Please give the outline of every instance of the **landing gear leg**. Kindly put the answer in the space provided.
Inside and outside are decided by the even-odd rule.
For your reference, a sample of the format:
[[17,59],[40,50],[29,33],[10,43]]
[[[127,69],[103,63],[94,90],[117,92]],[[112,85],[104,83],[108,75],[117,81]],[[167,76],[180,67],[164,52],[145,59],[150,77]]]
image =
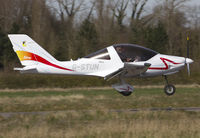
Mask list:
[[168,83],[168,80],[166,75],[164,76],[165,78],[166,84],[164,88],[164,91],[166,95],[170,96],[174,94],[176,90],[175,86],[171,84]]

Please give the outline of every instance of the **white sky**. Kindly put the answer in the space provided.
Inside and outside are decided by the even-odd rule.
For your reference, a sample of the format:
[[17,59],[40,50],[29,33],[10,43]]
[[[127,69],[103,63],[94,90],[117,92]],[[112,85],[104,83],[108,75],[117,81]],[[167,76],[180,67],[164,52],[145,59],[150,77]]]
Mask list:
[[[144,9],[145,9],[145,10],[147,14],[152,12],[153,8],[160,3],[164,1],[162,0],[149,0],[147,3],[147,4]],[[186,5],[184,6],[198,6],[200,9],[200,0],[190,0],[184,4]]]
[[200,3],[200,0],[191,0],[190,2],[186,2],[190,5],[198,5],[199,7]]
[[[188,5],[194,6],[192,5],[200,6],[200,0],[189,0],[191,1],[187,2],[187,6]],[[158,2],[159,0],[149,0],[147,6],[151,7],[155,6]],[[160,0],[161,1],[163,0]]]

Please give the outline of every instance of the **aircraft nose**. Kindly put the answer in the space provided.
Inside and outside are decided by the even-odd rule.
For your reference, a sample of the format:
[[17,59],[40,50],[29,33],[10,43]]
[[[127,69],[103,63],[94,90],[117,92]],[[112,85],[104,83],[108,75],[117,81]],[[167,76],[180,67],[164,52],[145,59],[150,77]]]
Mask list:
[[186,58],[186,63],[189,63],[190,64],[194,62],[192,59],[188,58]]

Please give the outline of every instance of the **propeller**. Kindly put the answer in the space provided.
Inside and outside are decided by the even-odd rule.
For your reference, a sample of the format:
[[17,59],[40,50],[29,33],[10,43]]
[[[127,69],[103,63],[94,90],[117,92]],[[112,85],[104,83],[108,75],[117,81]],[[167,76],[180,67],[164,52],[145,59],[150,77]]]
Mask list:
[[187,37],[187,58],[185,58],[185,63],[187,66],[188,77],[189,75],[190,77],[190,63],[194,62],[193,61],[193,60],[189,58],[190,51],[189,50],[189,37]]
[[186,63],[187,65],[188,76],[190,76],[190,64],[188,63]]

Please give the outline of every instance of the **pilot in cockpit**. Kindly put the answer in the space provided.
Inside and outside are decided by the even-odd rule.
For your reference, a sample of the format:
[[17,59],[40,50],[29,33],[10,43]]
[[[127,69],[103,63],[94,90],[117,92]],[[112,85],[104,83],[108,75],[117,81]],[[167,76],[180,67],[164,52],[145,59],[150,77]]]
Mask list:
[[124,48],[119,46],[120,47],[116,47],[116,50],[119,56],[123,62],[131,62],[132,60],[132,58],[128,58],[124,53]]
[[136,62],[141,61],[141,57],[140,56],[136,56],[133,62]]
[[119,46],[115,48],[117,49],[116,50],[118,54],[122,61],[123,62],[136,62],[141,61],[141,56],[138,56],[138,55],[133,58],[132,56],[132,58],[127,56],[126,52],[127,53],[128,52],[124,50],[127,50],[123,47]]

